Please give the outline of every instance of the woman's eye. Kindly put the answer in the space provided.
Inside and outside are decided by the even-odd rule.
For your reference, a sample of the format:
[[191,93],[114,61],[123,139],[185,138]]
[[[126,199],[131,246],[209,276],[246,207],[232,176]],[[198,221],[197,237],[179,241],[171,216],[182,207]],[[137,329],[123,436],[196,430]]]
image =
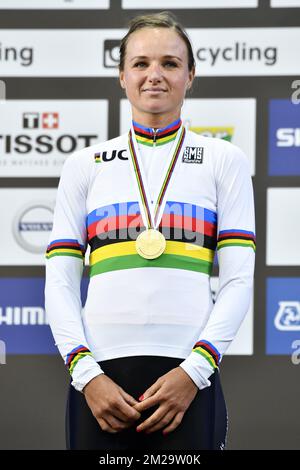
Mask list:
[[169,61],[165,63],[165,65],[173,67],[177,67],[177,64],[175,62]]
[[135,64],[135,67],[143,66],[147,64],[144,62],[139,62]]

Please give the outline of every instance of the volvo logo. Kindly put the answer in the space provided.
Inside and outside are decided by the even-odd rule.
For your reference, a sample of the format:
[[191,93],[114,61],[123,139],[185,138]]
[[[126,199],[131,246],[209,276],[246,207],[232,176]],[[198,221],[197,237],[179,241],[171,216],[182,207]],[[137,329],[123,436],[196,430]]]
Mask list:
[[54,209],[54,203],[52,204],[48,201],[32,201],[21,208],[16,214],[13,221],[13,234],[15,239],[20,247],[29,252],[39,254],[44,253],[46,249],[50,233],[52,229]]

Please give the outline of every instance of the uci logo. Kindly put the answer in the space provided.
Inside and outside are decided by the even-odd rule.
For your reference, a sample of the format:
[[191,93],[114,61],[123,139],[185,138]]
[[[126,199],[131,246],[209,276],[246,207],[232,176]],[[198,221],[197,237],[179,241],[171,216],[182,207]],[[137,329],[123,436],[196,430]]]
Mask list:
[[116,157],[120,159],[121,160],[128,160],[128,157],[127,157],[123,155],[126,150],[127,149],[123,149],[118,151],[117,150],[113,150],[112,152],[103,151],[105,152],[98,152],[94,154],[95,163],[98,163],[111,161],[115,159]]

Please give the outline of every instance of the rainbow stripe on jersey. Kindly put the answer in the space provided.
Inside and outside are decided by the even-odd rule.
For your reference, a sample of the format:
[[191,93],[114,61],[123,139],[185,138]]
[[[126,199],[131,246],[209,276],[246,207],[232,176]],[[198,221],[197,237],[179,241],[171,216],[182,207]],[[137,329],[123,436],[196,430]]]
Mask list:
[[133,126],[136,139],[137,142],[141,144],[150,146],[157,145],[162,145],[170,142],[175,140],[178,131],[182,123],[181,119],[178,119],[167,126],[163,128],[157,129],[157,132],[155,133],[152,128],[146,127],[134,121],[132,121]]
[[217,250],[227,246],[238,246],[251,247],[255,253],[256,249],[256,238],[254,233],[250,231],[232,229],[230,230],[224,230],[219,232],[217,244]]
[[205,340],[198,340],[193,347],[192,352],[199,354],[205,358],[214,369],[218,369],[219,367],[220,358],[220,354],[216,348],[209,342]]
[[135,241],[140,232],[145,229],[137,201],[132,202],[117,203],[98,208],[90,213],[87,218],[88,243],[90,244],[90,276],[116,270],[144,267],[152,267],[175,268],[200,272],[210,275],[213,267],[214,254],[217,242],[217,216],[215,212],[193,204],[167,200],[158,230],[162,232],[166,239],[166,248],[164,252],[159,258],[151,259],[142,258],[136,251]]
[[65,363],[69,370],[70,374],[72,374],[75,367],[79,360],[87,356],[92,356],[91,352],[88,348],[83,345],[80,345],[75,348],[67,355]]
[[45,256],[48,260],[54,256],[71,256],[79,258],[83,260],[84,259],[85,249],[83,245],[79,243],[77,239],[56,239],[49,243],[47,247]]

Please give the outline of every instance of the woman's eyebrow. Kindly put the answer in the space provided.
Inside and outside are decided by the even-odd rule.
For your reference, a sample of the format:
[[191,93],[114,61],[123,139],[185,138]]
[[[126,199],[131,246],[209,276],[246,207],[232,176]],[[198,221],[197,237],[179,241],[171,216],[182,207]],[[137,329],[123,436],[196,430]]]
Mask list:
[[[167,58],[171,59],[169,58],[174,58],[182,62],[182,59],[180,57],[173,55],[165,55],[161,58],[165,59]],[[132,61],[138,59],[148,59],[148,56],[137,56],[133,57],[130,61]]]

